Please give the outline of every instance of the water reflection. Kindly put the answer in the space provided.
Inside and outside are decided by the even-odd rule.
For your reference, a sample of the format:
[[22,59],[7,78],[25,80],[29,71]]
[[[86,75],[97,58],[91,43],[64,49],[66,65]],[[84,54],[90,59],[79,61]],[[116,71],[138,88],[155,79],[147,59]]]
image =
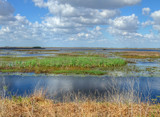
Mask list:
[[106,76],[97,77],[99,76],[62,76],[64,75],[58,76],[53,76],[37,75],[39,76],[31,75],[26,76],[24,75],[1,75],[0,78],[0,82],[1,92],[5,84],[7,87],[7,91],[12,93],[12,95],[20,95],[22,96],[31,94],[36,90],[38,90],[42,88],[46,90],[48,95],[53,98],[58,98],[62,97],[62,94],[67,94],[65,93],[73,92],[77,95],[79,91],[80,92],[84,95],[101,96],[108,96],[112,97],[116,95],[121,95],[127,98],[127,93],[129,97],[131,93],[137,97],[138,94],[142,99],[143,101],[147,99],[147,97],[154,98],[155,98],[160,95],[160,79],[158,76],[157,78],[153,77],[148,78],[146,77],[134,78],[130,77],[126,78],[119,77],[115,78]]
[[140,62],[136,62],[136,66],[141,67],[141,66],[146,67],[159,67],[160,63],[158,62],[146,62],[138,61]]

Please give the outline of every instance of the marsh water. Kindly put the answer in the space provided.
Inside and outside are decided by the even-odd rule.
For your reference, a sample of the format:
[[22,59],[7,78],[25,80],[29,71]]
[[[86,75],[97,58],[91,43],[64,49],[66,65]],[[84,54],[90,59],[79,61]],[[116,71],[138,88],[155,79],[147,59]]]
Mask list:
[[[140,97],[142,101],[146,101],[156,99],[156,102],[160,102],[160,60],[158,59],[152,61],[144,60],[137,60],[131,64],[141,69],[143,69],[143,73],[131,73],[129,75],[122,71],[115,71],[109,75],[98,76],[88,75],[53,75],[55,74],[50,75],[29,73],[0,73],[0,91],[4,93],[4,86],[6,86],[6,95],[13,95],[22,96],[29,95],[33,93],[37,90],[41,89],[45,90],[47,95],[52,98],[61,98],[63,94],[66,94],[72,92],[76,94],[80,93],[84,95],[100,96],[116,95],[117,94],[121,95],[121,94],[125,96],[127,94],[132,93],[135,95]],[[144,49],[146,50],[141,49],[137,50],[131,49],[94,49],[84,48],[86,49],[80,48],[77,49],[73,48],[48,48],[48,50],[53,49],[57,51],[49,52],[33,52],[33,53],[22,51],[15,51],[11,49],[0,50],[0,56],[12,56],[19,57],[42,56],[55,56],[56,53],[79,52],[84,52],[101,53],[106,54],[110,57],[114,56],[109,52],[128,51],[155,51],[160,52],[160,50],[152,49],[154,50]],[[151,69],[150,71],[146,71],[145,69]]]

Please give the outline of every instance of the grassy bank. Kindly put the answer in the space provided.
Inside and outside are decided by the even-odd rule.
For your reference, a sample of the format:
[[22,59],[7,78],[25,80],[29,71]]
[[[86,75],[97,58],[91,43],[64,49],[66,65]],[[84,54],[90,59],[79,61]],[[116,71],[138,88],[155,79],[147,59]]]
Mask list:
[[90,117],[141,117],[156,117],[160,116],[160,106],[159,104],[155,105],[151,105],[142,103],[137,104],[135,103],[124,103],[108,102],[102,101],[104,102],[97,102],[93,100],[78,101],[68,102],[55,102],[52,100],[46,99],[42,96],[37,96],[36,95],[32,96],[23,98],[19,97],[17,98],[15,97],[11,99],[3,98],[0,99],[0,116],[3,117],[53,117],[83,117],[81,116]]
[[[15,58],[9,58],[9,60],[6,59],[6,62],[5,60],[0,63],[0,71],[3,72],[16,72],[14,71],[21,72],[27,72],[44,73],[58,73],[56,74],[63,73],[68,73],[85,74],[89,74],[100,75],[105,74],[105,71],[102,71],[101,68],[112,69],[114,68],[123,66],[127,64],[125,60],[118,58],[113,58],[115,59],[100,57],[96,57],[74,56],[60,56],[56,57],[45,57],[40,59],[36,58],[30,59],[31,58],[26,59],[24,58],[22,59],[14,57]],[[12,59],[14,60],[12,61],[8,61]]]

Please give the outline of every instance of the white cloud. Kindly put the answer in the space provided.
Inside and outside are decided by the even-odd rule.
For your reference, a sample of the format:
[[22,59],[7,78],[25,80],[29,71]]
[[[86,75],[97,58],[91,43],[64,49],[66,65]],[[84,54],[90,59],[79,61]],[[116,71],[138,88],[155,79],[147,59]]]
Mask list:
[[8,16],[13,14],[14,13],[14,9],[8,2],[4,0],[0,0],[0,16]]
[[143,27],[150,26],[154,27],[152,28],[158,31],[159,33],[160,31],[160,10],[156,11],[155,11],[152,13],[151,13],[150,17],[154,20],[148,20],[144,22],[141,23]]
[[[142,0],[80,0],[33,0],[36,6],[48,9],[49,13],[44,17],[42,22],[30,22],[26,17],[19,14],[14,15],[14,8],[6,1],[0,0],[0,5],[4,7],[3,10],[0,6],[0,42],[1,40],[0,46],[4,46],[3,44],[5,43],[13,45],[22,44],[31,46],[36,45],[47,46],[77,46],[73,44],[77,44],[79,46],[98,46],[98,44],[105,46],[110,45],[115,45],[116,48],[119,43],[123,44],[122,45],[131,43],[131,47],[134,44],[138,44],[142,45],[142,43],[156,43],[160,42],[158,40],[160,36],[153,33],[145,34],[138,33],[139,24],[138,17],[134,14],[127,16],[120,16],[120,12],[119,8],[126,6],[134,5],[140,2]],[[160,22],[159,11],[156,11],[150,14],[154,21],[147,21],[142,23],[142,26],[153,25],[153,28],[160,31]],[[145,15],[149,14],[149,10],[143,9]],[[104,35],[106,28],[107,26],[107,31]]]
[[109,27],[107,30],[109,33],[117,37],[120,37],[124,39],[133,39],[142,37],[142,34],[140,34],[136,32],[129,32],[122,30],[117,29],[112,27]]
[[14,11],[14,9],[8,2],[4,0],[0,0],[0,25],[6,24],[6,23],[14,21],[15,19],[13,15]]
[[160,33],[160,10],[156,11],[152,13],[151,14],[152,19],[153,17],[153,27],[154,29],[159,31]]
[[65,39],[65,41],[78,41],[76,40],[86,42],[86,45],[88,43],[97,41],[97,42],[101,40],[103,38],[102,31],[101,33],[102,27],[101,29],[98,25],[97,27],[95,27],[91,30],[87,30],[83,32],[72,35],[69,39]]
[[[76,7],[82,7],[96,9],[108,9],[113,8],[111,9],[116,8],[120,8],[122,7],[134,5],[142,1],[140,0],[57,0],[58,2],[64,4],[69,4]],[[53,1],[53,0],[49,0],[49,1]],[[55,0],[54,0],[55,1],[57,1]]]
[[160,10],[156,11],[152,13],[151,12],[151,17],[152,17],[155,23],[156,24],[160,25]]
[[143,27],[150,26],[148,25],[153,25],[154,23],[155,22],[149,20],[141,23]]
[[0,31],[0,42],[1,40],[0,46],[5,46],[3,45],[4,43],[8,45],[8,46],[12,46],[13,43],[17,44],[17,43],[21,44],[27,42],[28,42],[28,46],[30,41],[31,46],[33,42],[34,45],[36,41],[37,42],[38,39],[46,38],[45,37],[43,32],[51,36],[51,34],[48,34],[47,30],[45,30],[45,27],[40,24],[34,23],[29,22],[25,16],[20,16],[22,15],[18,14],[14,16],[14,8],[5,0],[0,0],[0,26],[1,24]]
[[118,17],[113,20],[111,20],[109,21],[110,25],[113,29],[119,30],[125,32],[136,32],[138,28],[139,20],[138,22],[138,18],[139,17],[135,16],[135,14],[133,14],[129,16],[124,16]]
[[[112,29],[113,32],[109,32],[113,35],[115,34],[119,35],[122,34],[126,37],[131,37],[134,32],[134,36],[139,36],[139,35],[136,31],[138,27],[139,22],[138,21],[138,17],[133,14],[133,15],[129,16],[125,16],[119,17],[114,20],[111,20],[115,17],[120,15],[120,11],[117,9],[109,9],[112,8],[118,8],[126,6],[134,5],[140,2],[142,0],[120,0],[122,1],[116,0],[100,0],[102,1],[96,0],[66,0],[48,0],[45,2],[42,0],[32,0],[34,1],[36,6],[43,7],[48,9],[51,15],[49,17],[45,17],[45,19],[42,23],[45,27],[51,31],[56,34],[60,32],[65,35],[70,34],[70,36],[66,37],[65,38],[66,41],[89,40],[90,42],[94,42],[94,40],[98,41],[99,40],[104,40],[101,27],[99,25],[107,26],[108,25],[112,25],[108,28]],[[88,28],[92,28],[90,29],[88,31]],[[115,32],[114,34],[113,34],[114,30]]]
[[44,0],[32,0],[35,4],[36,6],[43,7],[45,6],[45,4]]
[[[114,42],[118,44],[119,45],[126,45],[126,47],[159,47],[158,43],[160,43],[159,37],[160,39],[160,34],[156,34],[151,31],[150,33],[146,34],[142,34],[137,31],[140,24],[138,20],[138,17],[133,14],[129,16],[123,16],[115,18],[115,19],[110,21],[110,25],[107,29],[107,33],[108,32],[112,35],[113,35],[115,39]],[[158,31],[160,26],[156,25],[155,21],[145,21],[147,22],[143,22],[142,25],[143,26],[153,25]],[[156,18],[157,20],[158,16],[156,14],[154,18]],[[155,27],[156,26],[158,27]]]
[[[80,8],[74,7],[69,4],[60,4],[59,2],[52,0],[53,1],[49,0],[46,2],[45,2],[43,7],[49,8],[48,9],[51,14],[50,16],[44,18],[43,25],[44,25],[51,29],[52,27],[52,31],[56,32],[73,33],[78,33],[87,29],[84,28],[92,27],[98,25],[106,25],[108,24],[108,20],[120,14],[120,11],[116,9],[110,10],[107,9],[103,10],[94,9],[88,8]],[[38,4],[37,2],[36,4]]]
[[150,11],[151,11],[150,8],[146,7],[148,8],[143,8],[142,10],[142,14],[145,15],[149,15]]
[[121,45],[125,44],[128,45],[132,47],[133,45],[128,44],[131,43],[137,45],[137,44],[139,40],[144,38],[144,35],[141,34],[137,32],[138,28],[140,23],[139,24],[138,17],[134,14],[133,14],[129,16],[124,16],[118,17],[113,20],[110,21],[110,25],[107,29],[107,33],[108,32],[116,38],[114,41],[118,43],[116,44],[123,44]]
[[95,30],[96,29],[98,31],[102,30],[101,29],[101,27],[100,26],[96,26]]

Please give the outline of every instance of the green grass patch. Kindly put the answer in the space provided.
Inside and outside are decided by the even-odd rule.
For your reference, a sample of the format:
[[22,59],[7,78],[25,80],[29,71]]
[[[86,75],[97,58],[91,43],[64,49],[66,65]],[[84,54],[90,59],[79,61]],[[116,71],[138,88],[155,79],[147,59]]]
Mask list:
[[0,71],[4,73],[13,72],[17,72],[19,70],[17,69],[4,69],[0,70]]
[[96,75],[103,75],[107,73],[105,71],[95,70],[56,70],[58,71],[53,71],[54,74],[83,74]]
[[41,59],[36,59],[24,61],[25,62],[20,61],[12,62],[14,63],[10,64],[11,66],[26,67],[36,67],[34,66],[43,67],[84,67],[88,68],[101,67],[105,67],[122,66],[126,64],[126,61],[122,59],[118,58],[110,59],[112,58],[95,57],[62,57],[64,56],[60,57],[47,58]]
[[0,63],[0,71],[6,71],[11,69],[15,69],[15,71],[22,72],[27,72],[46,73],[64,73],[87,74],[92,74],[99,75],[104,74],[104,71],[99,69],[104,68],[105,68],[109,69],[123,66],[127,64],[128,63],[124,60],[119,58],[110,59],[112,58],[96,57],[88,57],[80,56],[76,57],[70,56],[59,56],[57,57],[53,57],[38,59],[39,58],[29,59],[25,60],[25,59],[16,58],[15,57],[13,61],[3,62]]

